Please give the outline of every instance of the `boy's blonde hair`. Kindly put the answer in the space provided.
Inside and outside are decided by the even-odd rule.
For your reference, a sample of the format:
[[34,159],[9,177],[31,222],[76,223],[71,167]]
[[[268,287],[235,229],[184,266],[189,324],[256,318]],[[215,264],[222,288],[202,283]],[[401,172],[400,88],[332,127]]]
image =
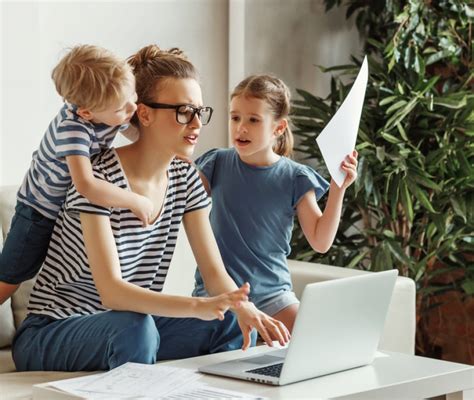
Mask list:
[[123,87],[128,84],[134,84],[132,71],[126,60],[122,60],[106,49],[92,45],[79,45],[72,48],[59,62],[52,72],[52,77],[59,95],[66,101],[80,107],[93,111],[102,111],[115,101],[119,101],[123,95]]
[[263,100],[268,104],[275,120],[279,120],[283,118],[288,119],[288,125],[283,134],[279,136],[273,148],[274,152],[280,155],[290,157],[292,156],[294,140],[289,124],[290,100],[291,96],[290,91],[286,84],[280,79],[272,75],[263,75],[251,75],[239,83],[235,88],[230,96],[231,100],[235,97],[243,95],[243,96],[252,97]]

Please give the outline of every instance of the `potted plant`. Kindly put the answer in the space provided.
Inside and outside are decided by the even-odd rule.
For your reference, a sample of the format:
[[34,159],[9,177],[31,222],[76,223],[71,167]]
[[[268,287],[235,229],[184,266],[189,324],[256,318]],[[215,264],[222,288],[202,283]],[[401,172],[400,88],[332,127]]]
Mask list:
[[[417,287],[417,354],[448,358],[462,362],[474,363],[474,302],[474,127],[474,74],[472,30],[474,11],[466,2],[455,0],[430,1],[414,0],[390,0],[375,2],[367,0],[347,0],[347,18],[354,14],[359,32],[364,39],[370,74],[356,148],[359,153],[358,181],[346,194],[339,232],[329,253],[319,255],[312,251],[297,225],[294,232],[292,256],[296,258],[375,271],[398,268],[401,274],[415,280]],[[320,69],[339,75],[331,77],[331,91],[325,99],[297,88],[300,98],[293,103],[293,121],[298,141],[297,154],[324,172],[325,168],[315,139],[345,98],[361,65],[361,59],[353,57],[350,64]],[[459,333],[458,342],[466,341],[459,354],[449,348],[450,335],[445,330]],[[325,0],[327,10],[341,5],[341,0]],[[444,306],[450,315],[440,316]]]

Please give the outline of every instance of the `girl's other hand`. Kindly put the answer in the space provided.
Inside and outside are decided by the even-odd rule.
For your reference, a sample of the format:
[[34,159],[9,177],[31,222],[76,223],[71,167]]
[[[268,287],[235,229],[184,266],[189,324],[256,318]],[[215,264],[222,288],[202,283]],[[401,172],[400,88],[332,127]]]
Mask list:
[[355,181],[357,177],[357,168],[358,160],[357,162],[358,153],[355,149],[351,154],[347,155],[345,159],[341,164],[341,169],[346,172],[346,177],[340,189],[345,189],[351,185]]
[[224,315],[228,310],[230,308],[239,309],[243,302],[248,302],[249,285],[247,282],[237,290],[212,297],[194,298],[197,300],[196,311],[196,317],[205,320],[211,320],[215,319],[224,320]]

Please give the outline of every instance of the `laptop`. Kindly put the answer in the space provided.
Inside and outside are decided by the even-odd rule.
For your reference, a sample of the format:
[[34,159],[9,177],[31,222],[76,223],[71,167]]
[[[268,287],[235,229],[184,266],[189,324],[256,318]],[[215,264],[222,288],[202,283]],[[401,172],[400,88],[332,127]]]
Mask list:
[[289,345],[285,348],[276,350],[270,347],[266,353],[201,367],[197,370],[204,373],[241,379],[273,385],[284,385],[366,365],[373,361],[383,329],[398,271],[390,270],[309,284],[305,287]]

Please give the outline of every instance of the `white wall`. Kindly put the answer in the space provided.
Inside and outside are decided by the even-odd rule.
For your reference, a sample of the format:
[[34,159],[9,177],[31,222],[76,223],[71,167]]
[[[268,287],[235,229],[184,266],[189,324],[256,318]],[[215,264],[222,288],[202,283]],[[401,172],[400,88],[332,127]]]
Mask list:
[[51,71],[63,53],[64,48],[80,43],[91,43],[106,47],[125,58],[146,44],[155,43],[165,48],[177,46],[183,49],[201,72],[204,101],[215,108],[212,124],[204,128],[195,155],[213,147],[227,146],[227,112],[228,90],[250,73],[272,72],[284,79],[291,88],[302,88],[326,96],[329,86],[329,76],[319,72],[313,64],[332,65],[347,62],[351,53],[359,55],[359,40],[353,22],[345,20],[343,8],[325,14],[322,0],[182,0],[112,1],[0,1],[0,185],[19,184],[29,165],[32,152],[36,149],[49,122],[62,104],[50,78]]
[[88,2],[70,1],[53,2],[37,1],[22,2],[6,1],[0,2],[0,33],[3,37],[1,52],[1,68],[0,169],[0,184],[19,184],[28,168],[32,153],[37,147],[48,124],[58,111],[62,103],[50,78],[51,71],[61,56],[64,48],[80,43],[90,43],[106,47],[123,57],[127,57],[146,44],[155,43],[165,48],[176,47],[183,49],[201,72],[204,102],[215,109],[212,123],[204,129],[196,150],[197,155],[209,148],[227,146],[227,109],[228,1],[208,0],[156,0],[152,1],[123,1],[119,2],[101,1]]
[[353,19],[346,21],[345,16],[345,8],[336,8],[325,14],[325,7],[322,0],[247,0],[245,10],[245,74],[271,72],[283,79],[294,92],[294,88],[301,88],[321,96],[327,96],[330,86],[330,75],[322,73],[315,65],[330,66],[347,63],[351,54],[360,55],[360,41]]

